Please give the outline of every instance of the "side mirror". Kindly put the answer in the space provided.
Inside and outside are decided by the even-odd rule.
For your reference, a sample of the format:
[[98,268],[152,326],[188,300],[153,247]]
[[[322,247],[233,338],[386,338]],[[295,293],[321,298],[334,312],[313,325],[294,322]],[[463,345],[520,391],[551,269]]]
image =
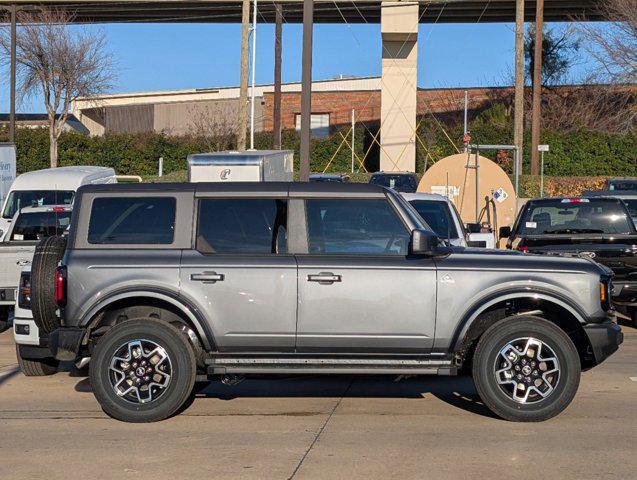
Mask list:
[[439,239],[435,233],[427,230],[416,229],[412,232],[411,239],[410,253],[415,255],[434,256],[438,253]]
[[466,226],[468,232],[471,233],[480,233],[481,231],[481,224],[477,223],[467,223]]
[[512,231],[510,226],[504,226],[499,228],[499,237],[502,238],[507,238],[511,236]]

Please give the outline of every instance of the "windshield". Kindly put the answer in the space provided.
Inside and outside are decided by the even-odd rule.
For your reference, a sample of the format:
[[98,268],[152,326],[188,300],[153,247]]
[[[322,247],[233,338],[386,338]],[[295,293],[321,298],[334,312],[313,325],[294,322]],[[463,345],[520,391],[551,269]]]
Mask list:
[[625,180],[609,180],[609,190],[637,190],[637,180],[632,180],[629,179]]
[[7,219],[11,219],[19,209],[26,207],[51,206],[54,205],[71,205],[75,191],[47,190],[38,190],[36,191],[12,191],[9,195],[3,212],[2,217]]
[[523,235],[558,234],[584,234],[588,233],[627,234],[632,233],[630,221],[623,206],[619,201],[611,199],[556,200],[551,200],[530,202],[525,209],[518,228],[518,234]]
[[398,174],[394,175],[390,174],[379,174],[371,176],[370,183],[394,189],[394,190],[404,192],[415,192],[417,187],[416,178],[411,175],[402,175]]
[[62,234],[70,224],[71,211],[64,211],[62,212],[44,212],[22,213],[18,216],[11,235],[10,241],[36,241],[46,237]]
[[635,199],[622,199],[627,206],[630,213],[631,217],[636,218],[637,218],[637,198],[633,198]]
[[446,238],[455,239],[459,238],[458,232],[455,226],[451,220],[451,214],[448,206],[445,202],[432,200],[411,200],[410,203],[418,213],[436,234],[439,238]]

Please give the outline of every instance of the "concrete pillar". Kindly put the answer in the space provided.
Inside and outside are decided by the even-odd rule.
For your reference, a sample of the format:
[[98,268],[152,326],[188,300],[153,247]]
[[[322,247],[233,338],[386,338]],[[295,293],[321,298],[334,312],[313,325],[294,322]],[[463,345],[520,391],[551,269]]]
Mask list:
[[412,2],[389,1],[381,3],[382,65],[381,100],[381,138],[380,169],[384,171],[415,171],[416,146],[415,141],[417,95],[417,44],[419,11],[418,3]]

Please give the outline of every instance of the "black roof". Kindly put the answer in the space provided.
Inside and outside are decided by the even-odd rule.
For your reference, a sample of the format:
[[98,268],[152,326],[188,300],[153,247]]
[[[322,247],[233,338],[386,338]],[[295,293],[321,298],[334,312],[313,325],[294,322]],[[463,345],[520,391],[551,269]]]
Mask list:
[[77,194],[93,192],[192,192],[196,194],[217,193],[237,193],[241,194],[250,193],[280,193],[293,196],[298,195],[326,194],[330,196],[337,196],[375,195],[382,194],[388,190],[383,187],[367,183],[308,182],[208,182],[192,183],[185,182],[181,183],[127,183],[86,185],[79,188]]
[[574,200],[580,200],[584,199],[588,200],[592,199],[597,200],[618,200],[618,198],[608,194],[593,195],[583,194],[585,195],[565,196],[553,197],[533,198],[528,200],[527,203],[535,203],[551,201]]

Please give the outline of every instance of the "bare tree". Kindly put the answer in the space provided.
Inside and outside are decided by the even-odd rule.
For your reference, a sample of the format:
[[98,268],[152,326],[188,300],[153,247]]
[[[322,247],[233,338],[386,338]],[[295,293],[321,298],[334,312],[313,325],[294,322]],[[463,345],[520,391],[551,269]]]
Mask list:
[[[42,94],[47,114],[50,142],[50,159],[51,167],[58,167],[58,140],[66,123],[71,102],[78,97],[93,97],[111,88],[114,77],[115,66],[111,55],[107,52],[105,34],[80,27],[70,27],[73,17],[65,12],[53,9],[39,9],[31,11],[19,11],[17,18],[19,25],[16,38],[16,60],[18,84],[21,95],[25,97]],[[0,52],[6,65],[9,59],[10,47],[10,33],[5,26],[0,34]]]
[[191,107],[187,113],[190,119],[189,130],[190,134],[196,137],[203,139],[210,151],[218,151],[233,148],[236,136],[236,125],[233,121],[229,121],[232,117],[222,110],[212,108],[204,105],[204,106]]
[[611,24],[601,28],[595,25],[587,24],[582,24],[580,31],[588,44],[587,49],[590,55],[596,60],[600,67],[598,71],[598,78],[603,81],[628,84],[637,82],[637,0],[606,0],[601,7],[601,13]]

